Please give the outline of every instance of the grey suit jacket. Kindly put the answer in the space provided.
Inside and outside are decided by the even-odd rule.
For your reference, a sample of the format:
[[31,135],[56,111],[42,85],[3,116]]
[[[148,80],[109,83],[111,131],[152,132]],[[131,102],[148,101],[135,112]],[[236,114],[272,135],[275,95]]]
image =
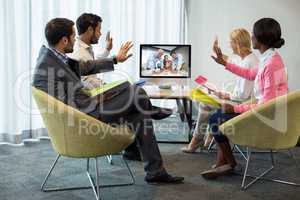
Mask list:
[[86,113],[91,113],[97,108],[98,100],[90,97],[81,90],[84,86],[81,81],[81,76],[85,76],[87,75],[106,72],[114,70],[113,60],[109,58],[105,58],[98,60],[93,60],[85,62],[81,61],[77,61],[70,58],[67,65],[63,62],[51,51],[46,47],[42,46],[40,50],[33,78],[33,86],[46,92],[52,96],[69,105]]

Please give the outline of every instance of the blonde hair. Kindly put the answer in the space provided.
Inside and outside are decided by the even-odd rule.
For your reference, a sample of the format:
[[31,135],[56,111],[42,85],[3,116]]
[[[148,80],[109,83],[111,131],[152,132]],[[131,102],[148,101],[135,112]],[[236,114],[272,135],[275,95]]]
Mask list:
[[243,52],[250,51],[251,51],[251,37],[249,33],[246,29],[241,28],[233,30],[230,34],[230,40],[235,43],[238,47],[239,51]]

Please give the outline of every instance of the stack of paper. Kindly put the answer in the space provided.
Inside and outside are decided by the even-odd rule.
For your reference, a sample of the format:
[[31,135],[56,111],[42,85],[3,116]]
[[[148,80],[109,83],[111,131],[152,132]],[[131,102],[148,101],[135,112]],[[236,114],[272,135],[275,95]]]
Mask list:
[[127,81],[128,80],[122,80],[113,82],[105,84],[104,84],[96,88],[90,89],[83,89],[84,92],[90,96],[95,96],[105,92],[123,83]]

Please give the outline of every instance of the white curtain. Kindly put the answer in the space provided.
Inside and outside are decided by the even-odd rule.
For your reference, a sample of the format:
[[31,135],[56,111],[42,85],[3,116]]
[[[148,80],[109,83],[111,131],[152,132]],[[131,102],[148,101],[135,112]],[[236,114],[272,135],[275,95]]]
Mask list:
[[186,26],[185,0],[85,0],[31,0],[27,1],[11,0],[0,1],[1,24],[3,29],[0,32],[0,39],[2,47],[0,50],[0,65],[1,63],[0,84],[1,91],[0,106],[1,110],[0,117],[0,142],[7,141],[17,143],[28,137],[33,137],[32,132],[23,130],[38,130],[44,126],[30,93],[30,75],[33,71],[40,47],[46,43],[44,35],[44,28],[46,23],[53,18],[58,17],[64,17],[75,21],[78,16],[84,12],[93,13],[101,16],[103,20],[102,27],[102,37],[99,43],[98,47],[103,47],[106,32],[110,29],[114,42],[114,46],[112,50],[112,54],[116,53],[122,42],[130,40],[134,42],[134,46],[133,50],[134,56],[128,61],[116,67],[134,80],[138,80],[139,64],[139,44],[144,43],[184,43],[186,34]]
[[[19,142],[22,140],[21,133],[30,129],[30,113],[22,108],[22,103],[26,107],[30,107],[30,93],[29,89],[30,79],[24,79],[22,84],[17,84],[17,78],[23,76],[21,75],[29,71],[30,65],[30,50],[29,46],[30,40],[30,22],[29,13],[30,9],[27,1],[11,0],[0,1],[0,22],[1,26],[0,35],[0,42],[1,46],[0,51],[0,95],[1,93],[0,102],[0,142],[9,141]],[[19,89],[15,90],[16,85],[20,87]],[[17,135],[21,137],[16,138],[12,137]]]

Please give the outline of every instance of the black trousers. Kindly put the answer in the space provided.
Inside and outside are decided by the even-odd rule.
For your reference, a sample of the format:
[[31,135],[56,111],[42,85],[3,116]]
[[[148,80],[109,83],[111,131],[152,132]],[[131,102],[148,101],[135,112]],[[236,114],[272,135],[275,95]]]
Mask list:
[[146,173],[152,175],[160,174],[165,172],[161,155],[156,139],[153,128],[153,124],[151,116],[152,106],[149,98],[143,88],[133,85],[118,95],[106,101],[100,105],[100,103],[96,110],[89,114],[96,117],[100,120],[113,126],[125,123],[129,126],[136,135],[136,141],[142,157],[143,162],[145,163],[144,168]]

